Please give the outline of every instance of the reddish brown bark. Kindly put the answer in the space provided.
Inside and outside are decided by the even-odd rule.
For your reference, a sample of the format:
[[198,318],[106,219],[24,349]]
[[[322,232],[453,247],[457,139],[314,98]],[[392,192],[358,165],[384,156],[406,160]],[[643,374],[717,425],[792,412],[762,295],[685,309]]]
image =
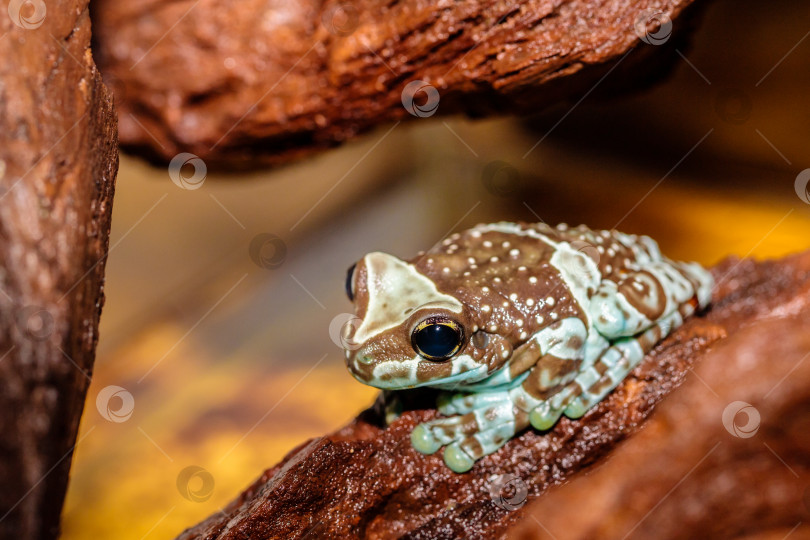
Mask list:
[[99,315],[103,301],[103,274],[108,238],[114,181],[118,163],[116,118],[111,97],[102,84],[90,52],[90,20],[85,0],[48,1],[45,13],[37,11],[46,3],[12,1],[6,17],[6,3],[0,16],[0,219],[0,428],[3,434],[0,450],[0,538],[55,538],[58,533],[59,517],[67,483],[71,455],[93,363]]
[[[312,151],[336,145],[382,122],[413,117],[401,103],[406,84],[419,79],[437,88],[439,114],[462,111],[477,116],[508,109],[532,112],[564,99],[577,99],[594,89],[638,88],[640,78],[649,80],[668,64],[660,57],[673,49],[641,41],[647,29],[663,41],[672,29],[681,36],[689,25],[679,16],[692,0],[657,1],[611,0],[505,0],[438,2],[417,0],[297,1],[284,0],[137,2],[98,0],[95,14],[101,67],[117,92],[123,145],[161,160],[169,160],[180,151],[193,152],[210,164],[245,165],[283,162]],[[417,106],[429,98],[425,92],[416,93]],[[421,115],[435,110],[432,102]]]

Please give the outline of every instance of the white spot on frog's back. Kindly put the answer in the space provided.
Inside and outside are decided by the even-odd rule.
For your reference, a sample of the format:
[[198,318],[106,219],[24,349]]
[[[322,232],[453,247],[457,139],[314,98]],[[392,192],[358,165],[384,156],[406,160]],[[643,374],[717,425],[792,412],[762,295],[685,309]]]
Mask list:
[[[589,256],[575,249],[567,242],[556,242],[536,229],[530,228],[523,228],[515,223],[501,222],[492,224],[476,226],[475,230],[479,232],[488,232],[492,231],[519,236],[535,238],[554,248],[554,252],[549,262],[558,272],[561,278],[579,305],[584,309],[589,303],[589,294],[597,288],[601,280],[601,274],[596,263]],[[529,283],[536,284],[538,280],[534,275],[529,278]],[[599,233],[606,238],[610,236],[606,230]]]
[[413,265],[385,253],[375,252],[365,256],[364,260],[367,271],[368,305],[362,324],[357,328],[353,340],[358,343],[363,343],[369,339],[387,330],[401,325],[417,310],[425,306],[445,309],[460,314],[463,306],[457,299],[438,291],[434,282],[416,270]]

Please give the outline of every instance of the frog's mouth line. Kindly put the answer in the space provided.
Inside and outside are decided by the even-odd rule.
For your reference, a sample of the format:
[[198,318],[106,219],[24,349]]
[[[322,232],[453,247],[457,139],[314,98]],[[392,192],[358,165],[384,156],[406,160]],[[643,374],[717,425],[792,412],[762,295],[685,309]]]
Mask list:
[[[464,370],[454,374],[418,380],[417,370],[420,364],[430,362],[418,356],[406,362],[396,361],[385,361],[375,366],[372,376],[368,379],[361,377],[356,369],[350,369],[351,374],[361,383],[381,389],[392,390],[411,389],[425,386],[450,385],[462,383],[467,381],[472,382],[480,381],[488,376],[488,365],[477,362],[465,354],[448,361],[452,362],[453,370]],[[391,370],[402,373],[406,363],[409,368],[405,374],[397,376],[390,375]]]

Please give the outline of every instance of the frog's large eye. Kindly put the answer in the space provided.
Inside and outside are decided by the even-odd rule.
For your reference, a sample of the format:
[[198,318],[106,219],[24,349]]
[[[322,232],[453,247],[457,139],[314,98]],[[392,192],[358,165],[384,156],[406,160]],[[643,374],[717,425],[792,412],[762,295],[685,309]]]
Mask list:
[[345,284],[345,290],[348,297],[350,301],[354,302],[354,282],[353,284],[354,271],[356,267],[356,262],[348,269]]
[[419,355],[428,360],[435,361],[445,361],[457,353],[463,343],[464,335],[463,327],[451,319],[440,317],[432,317],[421,322],[414,328],[411,338],[413,348]]

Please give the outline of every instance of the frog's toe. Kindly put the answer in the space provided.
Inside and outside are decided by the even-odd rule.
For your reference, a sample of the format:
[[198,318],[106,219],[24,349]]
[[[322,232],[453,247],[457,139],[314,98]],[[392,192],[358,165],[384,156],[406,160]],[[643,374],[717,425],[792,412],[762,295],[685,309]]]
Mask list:
[[476,460],[467,454],[461,447],[459,443],[453,443],[445,448],[443,459],[446,465],[452,470],[457,473],[462,473],[471,469]]
[[551,429],[563,413],[563,408],[555,408],[549,401],[545,401],[533,409],[529,415],[529,421],[534,428],[540,431]]
[[[585,415],[585,413],[598,404],[605,396],[607,392],[603,392],[595,394],[591,394],[586,392],[572,400],[564,409],[564,413],[568,418],[577,419]],[[614,387],[616,383],[611,383],[610,390]]]
[[434,453],[439,447],[463,440],[482,431],[515,421],[515,410],[510,401],[506,400],[493,405],[477,409],[466,414],[435,419],[421,424],[415,428],[411,435],[412,445],[419,451],[425,453]]
[[460,441],[452,443],[445,448],[444,455],[444,460],[448,467],[455,472],[467,472],[477,460],[496,451],[516,434],[516,423],[512,421],[506,423],[481,431]]
[[453,394],[448,392],[440,394],[437,399],[437,408],[443,415],[466,414],[478,409],[500,404],[509,401],[509,397],[507,393],[501,392],[461,393]]
[[577,419],[581,417],[589,410],[590,406],[581,398],[577,398],[572,401],[565,409],[565,415],[569,418],[573,419]]
[[479,431],[480,427],[474,414],[469,414],[436,419],[418,425],[411,433],[411,441],[414,448],[425,454],[431,454],[437,451],[440,447]]
[[433,435],[430,430],[429,426],[423,423],[416,426],[411,433],[411,443],[414,448],[421,453],[426,454],[432,454],[439,450],[442,445]]

